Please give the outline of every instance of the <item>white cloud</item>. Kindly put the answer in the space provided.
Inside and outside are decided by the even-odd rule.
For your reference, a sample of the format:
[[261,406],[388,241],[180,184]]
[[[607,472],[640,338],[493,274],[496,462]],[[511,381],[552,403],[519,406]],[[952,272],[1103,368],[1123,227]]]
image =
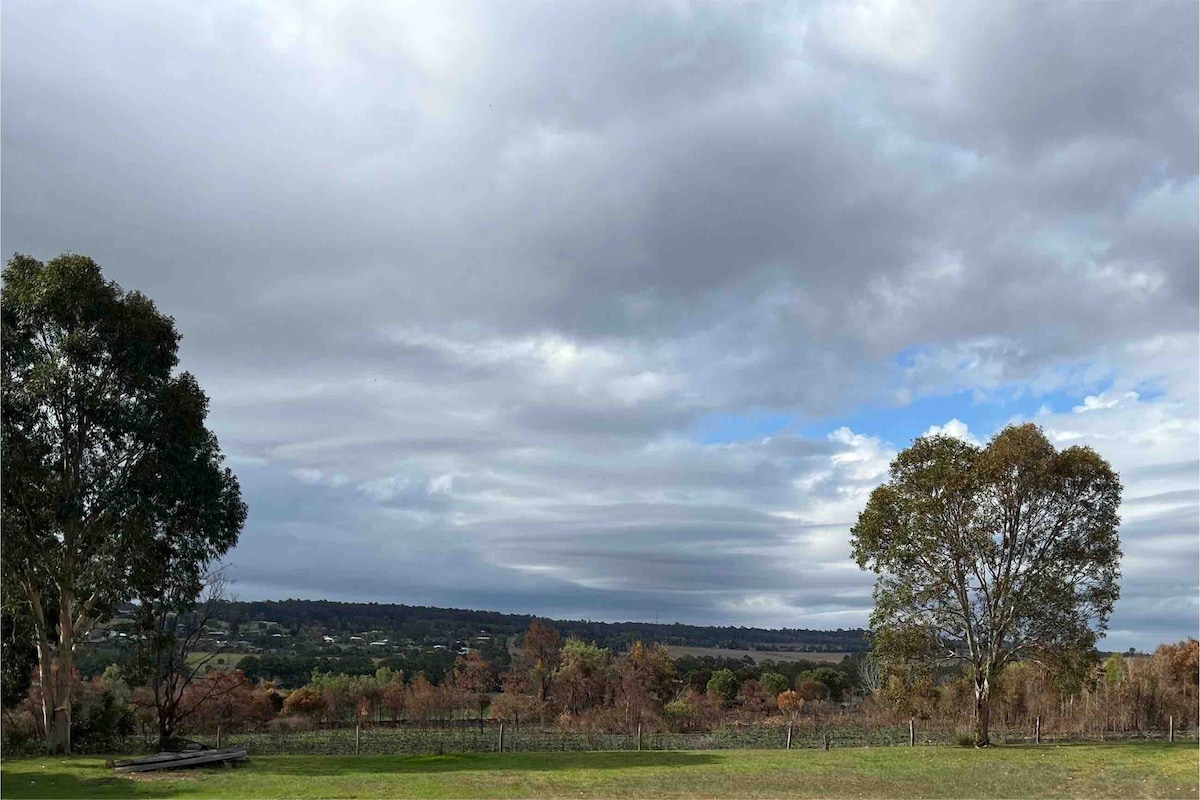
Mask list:
[[[1086,441],[1114,460],[1126,481],[1130,582],[1121,609],[1150,609],[1196,585],[1178,533],[1186,525],[1198,403],[1195,6],[873,2],[814,5],[681,4],[636,10],[604,2],[403,6],[296,2],[118,10],[102,3],[5,5],[2,249],[49,257],[67,249],[96,256],[111,279],[145,292],[178,321],[182,363],[212,396],[211,424],[246,485],[251,519],[234,558],[273,591],[462,605],[502,605],[516,611],[642,616],[658,607],[699,622],[862,624],[864,579],[847,560],[846,532],[895,453],[892,444],[868,435],[863,407],[919,414],[924,399],[962,392],[999,408],[1020,397],[1061,445]],[[693,441],[702,420],[756,409],[796,419],[783,434],[719,447]],[[907,422],[971,438],[966,407]],[[1064,392],[1087,413],[1056,415]],[[1172,575],[1169,589],[1145,578],[1155,569]],[[828,438],[793,433],[844,424]]]
[[1085,396],[1083,404],[1072,407],[1073,413],[1083,413],[1097,410],[1114,408],[1120,406],[1125,406],[1135,403],[1140,399],[1138,393],[1133,391],[1119,393],[1111,392],[1104,392],[1098,395]]
[[292,470],[292,475],[302,482],[313,484],[318,483],[323,479],[323,473],[319,470],[303,468]]
[[982,444],[980,440],[971,432],[966,424],[956,418],[953,418],[945,424],[940,426],[936,425],[931,426],[925,431],[924,436],[943,435],[954,437],[968,442],[977,446]]

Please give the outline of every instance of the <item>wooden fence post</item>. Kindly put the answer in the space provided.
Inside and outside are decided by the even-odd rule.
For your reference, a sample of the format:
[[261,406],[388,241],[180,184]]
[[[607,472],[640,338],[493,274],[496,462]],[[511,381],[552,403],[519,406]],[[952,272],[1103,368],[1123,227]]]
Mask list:
[[355,742],[355,753],[357,756],[360,752],[360,739],[361,725],[356,723]]
[[1040,715],[1035,718],[1035,743],[1040,745],[1041,741],[1041,719]]
[[793,725],[789,722],[787,729],[787,735],[785,749],[790,750],[792,743],[792,739]]
[[1169,742],[1174,743],[1174,730],[1173,715],[1169,715],[1169,730],[1168,734]]
[[498,752],[503,753],[504,749],[504,724],[502,721],[499,726],[498,745]]
[[915,746],[915,719],[910,718],[909,729],[909,743],[910,747]]
[[221,727],[219,723],[216,730],[216,748],[219,749],[221,748]]
[[636,749],[640,752],[642,749],[642,725],[640,722],[637,727]]

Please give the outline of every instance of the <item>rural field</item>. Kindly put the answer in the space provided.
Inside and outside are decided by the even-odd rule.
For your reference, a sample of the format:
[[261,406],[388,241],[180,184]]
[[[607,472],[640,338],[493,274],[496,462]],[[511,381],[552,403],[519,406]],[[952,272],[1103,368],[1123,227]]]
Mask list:
[[222,652],[215,655],[209,652],[196,651],[187,653],[187,663],[191,666],[198,664],[204,659],[210,657],[209,667],[215,669],[231,670],[237,667],[241,660],[253,654],[245,652]]
[[1022,798],[1197,798],[1198,755],[1195,744],[1126,743],[999,747],[981,751],[953,747],[835,749],[830,751],[762,751],[546,753],[453,755],[416,757],[256,756],[241,768],[120,777],[104,766],[104,757],[9,759],[0,768],[0,789],[7,798],[128,798],[151,797],[275,798],[612,797],[679,798],[705,797]]
[[807,661],[833,663],[840,663],[848,653],[842,652],[767,651],[686,646],[666,646],[671,657],[677,659],[684,656],[728,658],[741,659],[748,655],[757,664],[767,660],[782,661]]

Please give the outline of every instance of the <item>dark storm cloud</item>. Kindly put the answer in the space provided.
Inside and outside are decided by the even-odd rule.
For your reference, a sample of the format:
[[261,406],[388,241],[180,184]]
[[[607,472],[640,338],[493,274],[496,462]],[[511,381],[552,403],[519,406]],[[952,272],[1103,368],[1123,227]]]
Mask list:
[[[3,13],[3,249],[48,257],[67,249],[94,255],[112,278],[151,295],[184,332],[182,358],[213,398],[211,421],[245,486],[252,516],[233,560],[244,592],[426,602],[608,618],[674,614],[689,622],[863,624],[870,581],[848,562],[847,529],[899,443],[855,434],[859,406],[903,409],[916,399],[965,390],[990,399],[1094,394],[1083,414],[1057,406],[1041,421],[1065,442],[1090,441],[1111,458],[1127,481],[1125,631],[1159,608],[1162,631],[1194,630],[1195,604],[1163,606],[1153,584],[1135,577],[1142,559],[1195,590],[1193,549],[1180,535],[1196,529],[1197,57],[1195,4],[839,3],[795,7],[612,3],[379,5],[272,3],[116,8],[103,4],[6,3]],[[750,415],[765,408],[795,422],[780,434],[706,446],[696,440],[697,425],[715,415]],[[834,416],[854,430],[804,436]]]

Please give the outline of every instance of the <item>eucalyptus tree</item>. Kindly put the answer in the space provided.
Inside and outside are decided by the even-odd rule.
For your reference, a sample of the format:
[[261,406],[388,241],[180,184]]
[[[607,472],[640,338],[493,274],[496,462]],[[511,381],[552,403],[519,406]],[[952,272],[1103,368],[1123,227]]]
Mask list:
[[942,435],[919,438],[890,464],[890,480],[874,490],[852,531],[853,556],[861,568],[875,571],[874,654],[886,663],[966,663],[973,677],[975,693],[974,735],[977,748],[989,744],[990,690],[1002,668],[1016,660],[1036,660],[1052,668],[1068,665],[1093,650],[1118,599],[1120,478],[1092,448],[1076,445],[1058,452],[1037,425],[1008,426],[983,447]]
[[23,255],[14,256],[4,269],[0,316],[3,338],[0,454],[5,468],[2,483],[4,546],[0,580],[6,598],[18,597],[33,621],[48,752],[70,752],[71,685],[76,641],[93,625],[111,615],[119,601],[154,597],[167,580],[186,584],[235,544],[247,513],[235,475],[225,466],[216,438],[205,426],[208,401],[191,374],[176,371],[179,337],[172,318],[159,312],[150,298],[106,280],[92,259],[70,253],[44,263]]

